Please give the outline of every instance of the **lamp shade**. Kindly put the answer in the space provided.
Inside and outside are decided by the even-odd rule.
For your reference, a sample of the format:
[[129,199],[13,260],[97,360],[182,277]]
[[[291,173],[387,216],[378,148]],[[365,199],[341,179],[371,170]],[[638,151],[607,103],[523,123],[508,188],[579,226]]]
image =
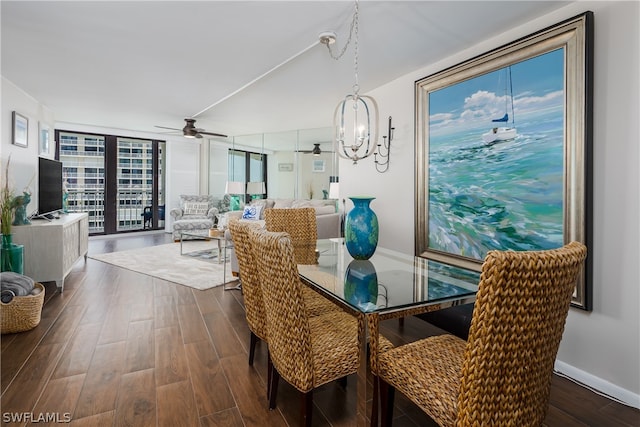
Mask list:
[[247,194],[254,195],[259,194],[263,194],[266,192],[265,189],[265,183],[263,182],[248,182],[247,185]]
[[225,189],[225,193],[234,195],[237,194],[244,194],[244,182],[232,181],[227,181],[226,184]]
[[331,182],[329,185],[329,196],[328,194],[329,199],[338,199],[339,197],[339,183],[337,182]]

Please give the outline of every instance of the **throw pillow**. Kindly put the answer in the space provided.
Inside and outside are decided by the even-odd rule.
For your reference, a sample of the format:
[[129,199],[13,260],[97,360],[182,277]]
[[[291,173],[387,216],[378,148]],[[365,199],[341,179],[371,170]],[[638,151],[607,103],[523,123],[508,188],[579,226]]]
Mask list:
[[275,199],[273,208],[290,208],[293,202],[293,199]]
[[248,205],[250,206],[245,206],[244,211],[243,209],[242,219],[255,220],[259,220],[260,218],[260,214],[262,210],[262,206]]
[[185,202],[184,205],[184,215],[207,215],[209,208],[209,204],[205,202],[204,203],[192,202]]
[[273,208],[274,206],[274,201],[271,199],[253,199],[250,204],[253,206],[261,206],[262,208],[261,212],[260,213],[260,219],[264,219],[264,211],[267,209]]
[[313,206],[311,201],[310,200],[298,199],[296,200],[294,200],[291,205],[291,208],[302,208],[311,207]]
[[222,213],[230,211],[231,200],[231,196],[229,194],[225,194],[221,200],[219,202],[217,207],[218,207],[220,213]]
[[316,206],[314,207],[316,215],[320,215],[331,214],[335,213],[335,207],[331,206]]

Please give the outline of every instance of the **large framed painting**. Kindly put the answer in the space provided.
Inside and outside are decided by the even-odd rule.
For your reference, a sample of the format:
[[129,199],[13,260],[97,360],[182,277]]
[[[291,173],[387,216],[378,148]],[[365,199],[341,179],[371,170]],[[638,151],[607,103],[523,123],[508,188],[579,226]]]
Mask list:
[[[586,244],[591,254],[592,126],[593,13],[587,12],[435,74],[416,81],[416,253],[427,258],[478,271],[488,250],[540,250],[556,248],[574,240]],[[591,311],[591,257],[588,257],[574,294],[572,305]]]

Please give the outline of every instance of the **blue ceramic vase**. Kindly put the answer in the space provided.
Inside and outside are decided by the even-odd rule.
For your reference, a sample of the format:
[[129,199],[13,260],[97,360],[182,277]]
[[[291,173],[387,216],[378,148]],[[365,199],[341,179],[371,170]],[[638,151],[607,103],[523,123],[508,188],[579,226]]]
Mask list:
[[344,295],[346,300],[355,305],[367,311],[372,308],[377,304],[378,294],[378,281],[376,271],[374,266],[369,260],[354,260],[349,263],[345,273]]
[[379,230],[377,217],[374,211],[370,207],[370,202],[376,198],[371,197],[348,197],[354,204],[354,208],[347,214],[345,222],[345,242],[348,252],[354,259],[361,260],[368,260],[374,253],[377,246]]

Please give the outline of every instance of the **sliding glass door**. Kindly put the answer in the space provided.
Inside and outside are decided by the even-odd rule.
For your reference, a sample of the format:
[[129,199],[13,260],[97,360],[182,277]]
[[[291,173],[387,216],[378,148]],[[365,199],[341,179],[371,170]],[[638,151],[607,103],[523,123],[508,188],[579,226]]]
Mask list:
[[90,234],[108,234],[149,229],[160,229],[164,227],[165,197],[164,185],[165,143],[161,141],[103,135],[96,135],[67,131],[56,131],[56,139],[59,143],[58,157],[63,163],[63,171],[68,193],[68,210],[72,212],[89,212]]
[[[164,183],[164,179],[158,179],[153,177],[163,177],[162,169],[158,167],[163,162],[155,162],[159,165],[154,166],[154,159],[161,158],[163,153],[163,143],[158,148],[158,154],[154,157],[154,141],[117,137],[117,164],[116,223],[117,231],[125,231],[139,229],[141,224],[143,229],[164,228],[164,186],[159,184]],[[156,219],[158,224],[153,224]],[[154,211],[158,215],[153,215]]]

